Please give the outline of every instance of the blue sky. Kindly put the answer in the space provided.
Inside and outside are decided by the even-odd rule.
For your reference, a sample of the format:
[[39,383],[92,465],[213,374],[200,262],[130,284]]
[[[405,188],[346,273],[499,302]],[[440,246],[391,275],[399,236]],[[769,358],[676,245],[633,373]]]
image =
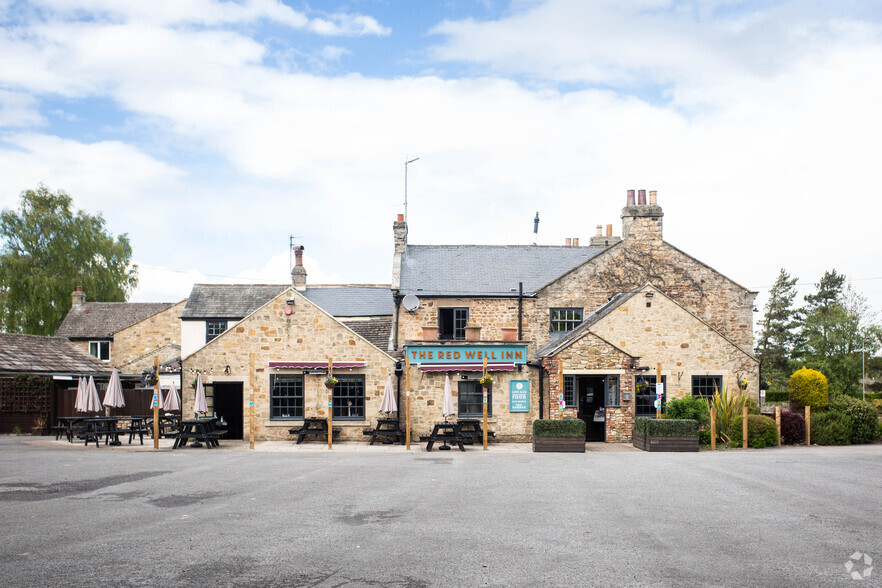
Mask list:
[[875,219],[882,213],[877,167],[882,130],[882,33],[879,2],[599,1],[553,0],[281,2],[277,0],[33,0],[26,2],[0,0],[0,207],[17,207],[19,193],[40,183],[69,192],[82,209],[103,214],[112,232],[129,234],[142,277],[132,300],[177,300],[186,296],[193,282],[240,281],[285,282],[288,278],[288,235],[305,245],[309,282],[389,283],[393,219],[402,210],[404,157],[421,157],[409,170],[410,240],[417,243],[528,243],[536,210],[541,214],[540,243],[561,245],[566,237],[590,238],[597,224],[613,224],[617,235],[626,189],[656,189],[665,210],[665,238],[752,289],[769,286],[782,266],[808,285],[832,267],[849,276],[877,309],[882,308],[882,281]]

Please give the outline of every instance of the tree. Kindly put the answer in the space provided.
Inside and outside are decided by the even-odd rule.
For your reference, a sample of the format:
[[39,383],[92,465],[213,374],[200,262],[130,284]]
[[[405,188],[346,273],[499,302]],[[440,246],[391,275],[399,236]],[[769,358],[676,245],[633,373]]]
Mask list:
[[125,233],[115,239],[106,230],[104,219],[100,214],[93,216],[80,211],[72,212],[72,198],[62,191],[54,193],[41,184],[37,189],[21,192],[21,211],[4,210],[0,215],[0,325],[5,331],[45,335],[53,334],[71,306],[71,293],[79,284],[96,301],[123,301],[137,284],[137,266],[131,264],[132,249]]
[[795,287],[798,279],[790,277],[783,267],[770,292],[769,299],[765,306],[765,313],[760,322],[761,331],[755,355],[761,360],[762,373],[760,378],[772,382],[774,390],[787,390],[790,373],[790,357],[800,345],[800,331],[801,311],[792,307],[797,294]]
[[829,357],[831,349],[830,334],[837,321],[842,320],[842,289],[845,282],[845,276],[838,274],[835,269],[825,272],[816,285],[817,293],[804,296],[807,305],[805,311],[805,322],[803,333],[808,347],[806,351],[808,358],[819,360]]

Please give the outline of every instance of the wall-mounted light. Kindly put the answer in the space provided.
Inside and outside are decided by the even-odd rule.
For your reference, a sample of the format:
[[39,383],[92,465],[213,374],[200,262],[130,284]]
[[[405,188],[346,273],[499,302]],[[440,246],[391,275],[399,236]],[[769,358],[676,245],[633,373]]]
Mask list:
[[654,293],[652,292],[646,292],[645,295],[648,298],[650,298],[654,296]]
[[231,371],[231,369],[229,365],[226,365],[224,368],[224,374],[226,375],[230,375]]
[[286,304],[289,306],[293,306],[295,305],[295,301],[294,299],[290,299],[286,301]]

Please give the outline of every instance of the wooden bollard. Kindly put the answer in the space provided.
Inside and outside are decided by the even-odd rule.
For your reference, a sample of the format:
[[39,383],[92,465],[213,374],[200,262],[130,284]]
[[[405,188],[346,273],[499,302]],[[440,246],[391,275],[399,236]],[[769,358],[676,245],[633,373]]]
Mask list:
[[716,412],[715,407],[711,406],[711,411],[710,423],[711,429],[711,449],[712,451],[716,450]]
[[742,446],[745,450],[748,446],[748,407],[744,405],[743,410],[743,423],[742,427],[743,433],[743,441]]
[[806,445],[810,447],[811,441],[810,429],[811,427],[811,407],[806,405],[805,410],[805,423],[806,441]]
[[781,407],[776,405],[775,410],[775,417],[778,435],[778,446],[781,446],[782,442],[781,437]]

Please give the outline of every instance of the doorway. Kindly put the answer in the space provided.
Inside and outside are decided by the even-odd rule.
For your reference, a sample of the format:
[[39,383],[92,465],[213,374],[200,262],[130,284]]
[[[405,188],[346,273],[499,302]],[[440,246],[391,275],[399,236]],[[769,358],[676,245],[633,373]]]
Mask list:
[[227,423],[226,427],[227,431],[226,438],[231,439],[243,439],[243,382],[213,382],[213,412]]
[[[605,441],[605,416],[606,376],[578,375],[575,382],[578,393],[578,417],[586,422],[586,441]],[[595,422],[595,415],[603,416],[603,421]]]

